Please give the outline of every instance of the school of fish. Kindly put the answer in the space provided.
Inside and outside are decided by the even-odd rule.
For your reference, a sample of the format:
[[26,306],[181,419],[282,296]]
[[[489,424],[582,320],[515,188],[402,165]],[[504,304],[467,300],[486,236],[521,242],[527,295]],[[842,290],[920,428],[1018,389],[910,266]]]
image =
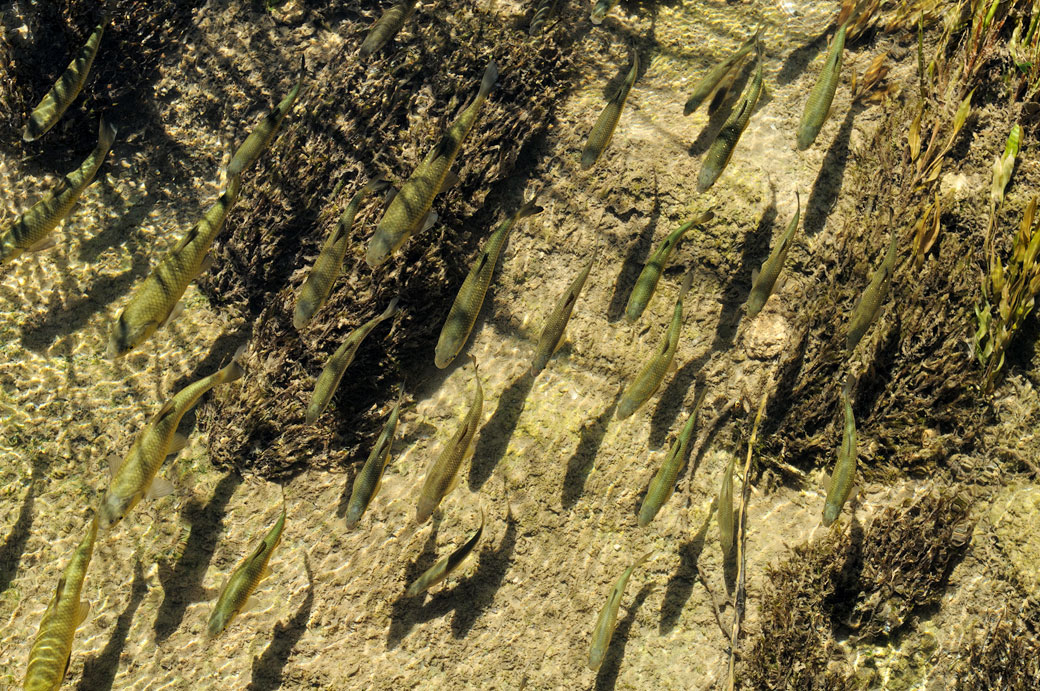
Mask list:
[[[24,689],[59,689],[69,665],[76,629],[88,617],[89,605],[80,599],[96,540],[106,539],[139,503],[177,491],[161,474],[163,463],[187,442],[176,430],[181,420],[210,390],[247,376],[241,349],[223,368],[176,391],[134,435],[124,458],[111,457],[111,478],[39,624],[24,676]],[[475,95],[437,141],[426,143],[429,154],[397,188],[386,178],[344,181],[353,190],[350,201],[322,247],[297,294],[291,323],[304,331],[332,293],[349,251],[350,230],[369,196],[391,188],[363,258],[374,272],[436,221],[435,198],[451,184],[452,168],[499,80],[509,80],[493,58],[487,61]],[[108,356],[115,358],[141,347],[184,308],[181,300],[189,284],[212,265],[211,250],[241,192],[251,168],[271,146],[306,90],[307,67],[301,59],[295,84],[242,141],[226,168],[224,187],[219,197],[135,287],[112,325]],[[683,110],[687,116],[707,101],[712,112],[725,97],[748,56],[754,56],[753,75],[705,155],[695,188],[701,194],[721,179],[765,91],[761,26],[696,82]],[[78,199],[93,181],[115,142],[117,129],[101,117],[96,149],[82,163],[0,233],[0,268],[54,245],[56,228],[71,215]],[[505,218],[484,243],[446,316],[432,359],[437,368],[449,367],[465,350],[511,233],[541,209],[536,195]],[[468,410],[429,467],[416,495],[415,520],[420,526],[442,511],[442,501],[459,483],[460,470],[473,453],[483,420],[484,390],[475,357],[471,355],[474,393]],[[269,572],[271,559],[282,538],[290,507],[284,496],[275,523],[229,575],[209,613],[207,636],[221,636]],[[103,49],[107,16],[102,17],[70,64],[29,115],[22,139],[35,142],[56,126],[90,80],[91,66]],[[682,336],[684,299],[693,285],[695,272],[688,267],[668,325],[659,325],[661,343],[626,384],[615,412],[619,421],[629,417],[653,397],[671,369]],[[392,322],[408,307],[393,295],[382,312],[372,316],[343,340],[317,376],[304,420],[319,425],[362,343],[384,322]],[[794,140],[797,150],[808,149],[822,132],[837,88],[853,5],[846,3],[834,24],[836,29],[821,72],[809,95]],[[403,383],[385,424],[353,484],[346,510],[345,529],[357,529],[368,507],[376,500],[407,398]],[[638,526],[645,529],[666,506],[687,463],[704,394],[701,390],[670,450],[650,482],[638,511]],[[705,209],[664,237],[630,290],[625,316],[631,324],[643,317],[671,258],[685,236],[714,220],[715,212]],[[853,490],[856,468],[856,438],[851,379],[847,379],[840,400],[845,428],[821,515],[825,527],[836,522]],[[633,46],[629,70],[595,122],[577,162],[585,170],[602,160],[616,131],[624,125],[624,108],[644,69],[639,51]],[[596,250],[577,272],[542,327],[529,371],[534,378],[550,365],[600,252]],[[896,234],[851,314],[846,331],[849,357],[878,316],[898,267]],[[796,211],[761,268],[754,271],[744,312],[750,320],[760,313],[775,292],[799,224],[802,203],[796,198]],[[596,671],[605,660],[628,579],[654,552],[633,559],[615,582],[592,629],[587,666]],[[477,549],[487,523],[484,508],[479,504],[480,522],[474,533],[409,584],[402,597],[418,597],[454,573]],[[398,0],[375,22],[356,52],[361,61],[375,61],[418,10],[416,0]],[[733,486],[736,465],[731,457],[719,484],[717,516],[722,550],[728,555],[734,547]],[[551,29],[557,2],[537,0],[527,30],[533,38]],[[596,0],[588,21],[600,27],[617,2]]]

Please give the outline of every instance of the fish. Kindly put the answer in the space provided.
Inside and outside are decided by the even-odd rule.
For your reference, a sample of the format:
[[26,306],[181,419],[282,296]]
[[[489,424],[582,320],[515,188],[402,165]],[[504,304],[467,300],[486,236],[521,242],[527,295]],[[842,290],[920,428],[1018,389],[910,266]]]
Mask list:
[[227,168],[227,176],[232,177],[237,177],[254,164],[260,156],[274,140],[284,120],[296,101],[303,83],[305,66],[303,57],[301,57],[298,81],[287,95],[264,117],[235,152]]
[[90,185],[112,146],[117,130],[102,119],[99,125],[98,143],[92,153],[74,170],[65,175],[54,188],[16,219],[14,223],[0,234],[0,266],[11,263],[25,252],[46,249],[54,244],[50,234],[70,213],[85,189]]
[[839,29],[832,43],[824,66],[808,97],[799,125],[797,135],[797,150],[805,150],[814,142],[829,114],[840,76],[842,57],[850,17]]
[[672,319],[664,340],[658,350],[644,366],[626,390],[617,406],[616,415],[618,419],[624,419],[630,416],[650,398],[659,387],[674,358],[682,325],[683,299],[692,285],[693,273],[691,269],[686,276],[675,305]]
[[391,448],[398,424],[400,411],[404,393],[403,386],[400,386],[398,395],[398,399],[364,465],[354,481],[345,516],[347,530],[355,528],[372,500],[379,491],[382,475],[389,460]]
[[597,0],[592,9],[590,15],[591,24],[597,25],[601,24],[611,9],[617,4],[618,0]]
[[671,447],[666,458],[651,481],[638,513],[638,525],[643,528],[652,521],[663,506],[673,494],[678,476],[687,463],[687,451],[698,416],[701,396],[700,395],[678,436]]
[[181,389],[164,404],[138,434],[122,462],[117,465],[113,463],[111,481],[100,502],[97,521],[102,530],[109,530],[126,516],[143,498],[158,498],[173,492],[172,484],[157,474],[166,458],[182,448],[187,441],[175,432],[184,415],[195,406],[199,399],[213,387],[240,379],[244,372],[239,361],[244,351],[244,346],[224,368]]
[[108,20],[104,13],[102,18],[94,28],[84,45],[59,78],[32,112],[23,133],[23,141],[30,142],[38,139],[55,125],[82,90],[99,49],[101,39]]
[[454,489],[458,480],[458,470],[463,461],[471,455],[474,438],[481,422],[483,401],[483,392],[477,367],[476,359],[471,357],[473,361],[476,390],[468,413],[460,426],[427,471],[417,504],[416,521],[420,524],[425,523],[432,515],[443,498]]
[[398,312],[399,298],[395,297],[390,303],[383,313],[371,319],[351,332],[340,346],[329,358],[317,379],[313,393],[306,412],[306,423],[313,424],[329,404],[346,370],[352,362],[359,347],[372,330],[382,322],[395,316]]
[[416,0],[401,0],[386,10],[378,20],[373,24],[359,50],[359,56],[362,60],[366,60],[379,50],[398,33],[405,23],[416,10]]
[[528,33],[530,37],[535,37],[541,34],[545,23],[552,14],[557,4],[557,0],[537,0],[529,27]]
[[481,508],[481,521],[477,530],[458,548],[438,561],[417,578],[406,590],[406,597],[416,597],[435,585],[446,579],[473,551],[481,538],[485,523],[485,515]]
[[847,352],[851,354],[876,318],[889,291],[897,257],[897,246],[898,234],[893,231],[885,257],[881,264],[874,272],[868,285],[857,302],[850,318],[847,336]]
[[369,182],[351,199],[335,227],[326,240],[300,291],[294,310],[293,325],[299,330],[305,327],[326,301],[336,280],[340,274],[348,245],[349,235],[356,213],[367,194],[381,191],[389,185],[388,180],[380,178]]
[[394,197],[381,219],[371,240],[365,258],[367,264],[374,269],[386,261],[391,254],[401,247],[422,224],[430,211],[434,197],[443,189],[451,167],[499,75],[497,64],[492,59],[487,65],[477,94],[473,101],[459,116],[424,160],[413,172]]
[[275,549],[280,541],[286,518],[286,510],[283,499],[282,511],[279,518],[253,552],[240,562],[224,584],[207,624],[207,634],[210,639],[216,638],[225,630],[232,620],[243,608],[259,584],[270,572],[268,564]]
[[719,531],[720,543],[724,558],[729,556],[733,548],[734,543],[735,525],[733,510],[733,478],[736,456],[730,454],[730,459],[723,474],[718,495],[717,519]]
[[240,176],[229,177],[226,188],[218,199],[174,247],[168,251],[145,280],[140,283],[114,324],[109,343],[109,357],[116,358],[125,355],[153,335],[157,329],[169,320],[190,282],[208,268],[210,261],[207,257],[213,241],[223,226],[229,212],[237,199],[240,187]]
[[738,50],[713,68],[695,84],[691,95],[684,105],[684,115],[688,116],[700,107],[700,106],[722,81],[728,75],[734,72],[739,63],[747,56],[756,45],[762,30],[761,25],[754,35],[738,48]]
[[654,293],[660,278],[671,254],[687,231],[695,226],[710,222],[714,217],[714,212],[706,211],[681,226],[668,235],[649,258],[636,281],[626,306],[626,317],[629,322],[634,322],[642,315]]
[[842,399],[845,421],[842,441],[838,456],[830,479],[823,512],[822,522],[825,527],[830,526],[838,517],[851,492],[855,476],[857,458],[855,421],[851,403],[849,379],[848,378],[842,392]]
[[486,242],[480,254],[463,283],[453,303],[440,333],[435,352],[435,363],[437,367],[443,369],[453,362],[464,346],[468,339],[483,303],[499,257],[511,231],[519,220],[539,213],[543,209],[536,203],[537,197],[522,206],[513,216],[503,221]]
[[616,582],[606,602],[600,610],[593,632],[588,661],[588,667],[593,670],[597,670],[603,661],[616,626],[616,621],[621,599],[630,577],[634,570],[648,560],[653,552],[648,552],[628,566]]
[[633,51],[632,67],[622,84],[601,113],[589,135],[581,157],[581,169],[588,169],[597,162],[609,143],[620,118],[621,113],[631,89],[637,79],[639,68],[639,57],[637,52]]
[[750,120],[763,89],[763,60],[761,46],[759,42],[755,75],[735,107],[733,112],[723,125],[705,156],[698,178],[697,191],[703,192],[712,186],[721,175],[728,164],[739,140]]
[[755,317],[761,310],[771,295],[778,277],[782,269],[800,219],[800,196],[796,190],[796,213],[790,222],[779,242],[772,250],[760,269],[753,272],[752,279],[752,287],[747,300],[747,314],[749,318]]
[[27,691],[58,691],[69,667],[74,636],[77,628],[86,618],[90,610],[90,604],[81,600],[82,587],[92,557],[98,526],[96,519],[90,522],[85,536],[81,540],[60,578],[55,592],[44,614],[31,648],[23,688]]
[[562,298],[556,305],[546,321],[537,345],[531,369],[532,376],[537,376],[544,368],[556,350],[561,340],[578,298],[586,282],[596,257],[595,253],[575,278]]

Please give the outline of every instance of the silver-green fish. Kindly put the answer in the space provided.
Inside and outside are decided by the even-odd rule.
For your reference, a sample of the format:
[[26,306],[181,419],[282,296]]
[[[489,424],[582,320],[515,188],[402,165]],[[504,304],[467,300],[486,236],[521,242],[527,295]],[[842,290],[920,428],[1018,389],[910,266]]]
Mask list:
[[842,59],[847,29],[850,20],[842,24],[832,42],[827,59],[819,76],[809,95],[799,126],[797,136],[797,150],[805,150],[814,142],[828,116],[840,77]]
[[85,535],[75,550],[58,583],[57,588],[44,614],[30,652],[27,670],[23,687],[24,691],[58,691],[69,667],[73,641],[76,629],[86,618],[90,609],[89,604],[81,600],[82,587],[92,556],[98,528],[96,520],[92,520]]
[[351,199],[336,225],[327,238],[318,256],[301,289],[295,305],[293,321],[294,327],[298,329],[304,328],[323,305],[327,299],[335,282],[342,270],[344,258],[348,248],[349,234],[356,214],[366,195],[383,190],[390,184],[386,179],[378,179],[370,182],[358,192]]
[[354,481],[347,507],[345,519],[347,529],[355,528],[369,505],[379,490],[384,470],[389,460],[391,448],[398,424],[401,405],[404,393],[403,386],[399,390],[398,399],[364,465]]
[[83,192],[93,180],[111,147],[116,133],[115,128],[100,120],[98,142],[94,150],[77,169],[65,175],[55,188],[18,217],[14,223],[0,234],[0,266],[10,263],[25,252],[50,246],[52,240],[49,236],[62,220],[67,217]]
[[733,112],[724,124],[705,156],[698,178],[698,192],[704,192],[716,182],[728,164],[739,140],[750,120],[763,88],[763,60],[761,52],[761,44],[759,44],[756,72]]
[[536,377],[547,364],[559,345],[578,298],[586,282],[596,257],[593,255],[572,282],[568,289],[547,319],[537,345],[531,369],[531,374]]
[[724,558],[729,556],[734,544],[735,524],[733,510],[733,478],[735,467],[736,456],[729,454],[730,458],[723,475],[718,495],[717,519],[721,546]]
[[461,464],[472,452],[472,445],[482,417],[483,393],[475,358],[473,359],[476,390],[468,413],[460,426],[427,471],[417,504],[416,521],[420,524],[425,523],[432,515],[444,497],[454,489],[458,480],[458,471]]
[[695,84],[691,95],[684,105],[684,115],[690,115],[704,102],[726,76],[734,72],[738,66],[751,51],[755,47],[762,29],[759,27],[755,34],[739,47],[738,50],[713,68]]
[[346,370],[353,360],[359,347],[372,330],[381,323],[397,314],[399,298],[395,297],[383,313],[374,317],[350,333],[339,348],[331,355],[316,381],[314,391],[306,412],[306,422],[310,424],[315,422],[328,405],[337,389]]
[[274,140],[278,133],[284,120],[296,101],[302,87],[304,76],[304,60],[301,56],[300,73],[297,82],[287,95],[264,117],[235,152],[227,168],[228,177],[236,177],[253,165],[256,161]]
[[466,137],[471,130],[484,103],[498,78],[498,69],[495,61],[489,61],[484,73],[477,96],[449,128],[441,139],[403,185],[390,204],[379,223],[366,253],[366,263],[373,268],[379,266],[395,251],[400,248],[421,225],[429,213],[434,197],[441,191],[453,163]]
[[673,360],[678,344],[682,323],[683,299],[692,285],[693,274],[692,269],[687,275],[676,301],[671,322],[664,340],[656,352],[644,366],[623,394],[616,411],[617,419],[624,419],[628,417],[649,400],[658,389]]
[[96,26],[79,52],[56,82],[33,111],[23,133],[23,140],[29,142],[39,138],[53,127],[82,90],[98,51],[100,43],[108,18],[104,16]]
[[168,251],[145,280],[139,283],[128,303],[117,319],[110,337],[109,352],[110,357],[121,357],[146,340],[161,326],[167,322],[191,281],[207,268],[209,251],[239,193],[241,179],[236,176],[228,179],[226,188],[217,201],[208,209],[203,217],[172,249]]
[[241,562],[232,573],[224,585],[208,621],[207,633],[210,638],[218,637],[226,628],[234,617],[242,610],[250,596],[261,582],[269,573],[268,562],[280,541],[286,518],[286,511],[284,503],[279,518],[254,551]]
[[122,462],[112,468],[113,474],[110,484],[101,500],[98,515],[98,522],[102,530],[107,530],[123,519],[143,498],[158,498],[170,493],[173,487],[157,473],[166,458],[183,446],[184,440],[177,437],[176,431],[183,417],[206,392],[218,385],[234,381],[242,377],[243,371],[237,360],[240,354],[236,352],[236,359],[220,370],[181,389],[167,401],[138,434]]
[[366,60],[381,48],[398,33],[410,16],[415,12],[416,0],[400,0],[385,11],[381,17],[374,23],[359,50],[359,56],[362,60]]
[[638,516],[638,525],[643,528],[652,521],[663,506],[673,494],[678,476],[687,463],[687,451],[697,419],[699,410],[698,404],[688,417],[680,433],[671,447],[667,456],[651,482],[640,508]]
[[467,341],[481,309],[499,257],[511,231],[519,220],[538,213],[543,209],[536,204],[536,199],[532,199],[521,207],[513,216],[503,221],[485,243],[483,249],[460,288],[442,328],[435,351],[435,363],[437,367],[443,369],[453,362]]
[[616,582],[606,602],[600,611],[594,629],[591,642],[588,663],[590,669],[597,670],[603,661],[616,626],[616,621],[621,599],[630,577],[635,568],[641,565],[653,554],[649,551],[627,567]]
[[442,558],[410,584],[406,591],[406,597],[414,597],[423,593],[430,588],[444,580],[461,565],[464,560],[472,553],[481,538],[485,523],[485,519],[483,509],[481,509],[481,520],[480,525],[470,538],[458,548],[448,555]]
[[590,17],[592,24],[597,25],[601,24],[611,9],[617,4],[618,0],[597,0],[591,10]]
[[838,517],[850,494],[854,482],[857,461],[856,436],[856,426],[850,398],[850,387],[847,381],[842,393],[842,401],[845,419],[843,437],[837,460],[830,479],[830,483],[826,497],[822,521],[824,526],[830,526]]
[[747,314],[749,318],[755,317],[761,310],[771,295],[793,241],[794,235],[800,219],[800,197],[796,190],[796,213],[789,224],[780,240],[762,265],[760,270],[754,271],[752,277],[753,285],[747,300]]
[[847,351],[851,354],[876,318],[889,291],[897,257],[897,248],[898,234],[893,231],[885,257],[881,264],[874,272],[868,285],[854,307],[849,324],[847,336]]
[[686,232],[695,226],[706,223],[713,219],[714,215],[712,211],[706,211],[681,226],[668,235],[649,258],[636,281],[629,298],[626,308],[626,317],[628,321],[633,322],[637,320],[645,310],[654,294],[661,276],[671,254],[676,248]]
[[581,169],[587,169],[596,163],[608,145],[619,121],[623,108],[638,75],[639,67],[639,57],[637,52],[633,51],[633,60],[631,69],[616,93],[609,101],[597,120],[589,136],[581,156]]

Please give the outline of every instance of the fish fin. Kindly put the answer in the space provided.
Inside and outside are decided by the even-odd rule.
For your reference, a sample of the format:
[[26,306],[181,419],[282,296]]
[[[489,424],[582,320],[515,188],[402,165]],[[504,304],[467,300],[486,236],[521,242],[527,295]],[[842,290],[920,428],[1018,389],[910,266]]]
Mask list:
[[184,301],[182,300],[176,303],[167,316],[160,325],[160,328],[165,328],[183,313],[185,306]]
[[47,250],[57,245],[57,237],[52,234],[48,235],[36,243],[29,247],[26,251],[31,252],[37,252]]
[[182,239],[177,244],[171,251],[175,252],[180,250],[191,243],[199,233],[199,227],[197,223],[195,226],[192,226]]
[[89,614],[92,605],[86,601],[80,601],[76,614],[76,626],[78,626],[84,622]]
[[437,222],[438,218],[438,214],[434,211],[430,210],[426,216],[423,222],[421,227],[420,232],[424,232],[428,230]]
[[152,422],[156,421],[164,417],[174,410],[173,400],[171,399],[166,402],[152,418]]
[[162,498],[174,492],[174,486],[167,479],[157,475],[152,481],[145,495],[145,499],[152,500]]
[[214,263],[213,252],[208,252],[204,257],[201,263],[197,276],[207,272],[211,269]]
[[400,189],[396,186],[391,184],[386,191],[384,198],[383,206],[384,212],[389,206],[398,193]]
[[752,284],[758,283],[757,282],[758,278],[760,274],[760,272],[758,268],[754,268],[752,269],[751,280]]
[[121,465],[121,458],[114,453],[113,453],[108,456],[108,460],[110,475],[111,478],[114,478],[117,473],[119,468]]
[[443,192],[453,187],[459,183],[460,179],[457,173],[449,169],[446,174],[441,186],[439,192]]
[[782,274],[775,283],[773,292],[774,294],[779,293],[783,289],[786,284],[788,276],[786,274]]
[[456,472],[449,485],[446,491],[444,496],[446,496],[453,492],[457,487],[459,483],[459,479],[460,473]]
[[188,442],[188,437],[180,432],[175,432],[171,440],[167,456],[176,454],[184,448]]

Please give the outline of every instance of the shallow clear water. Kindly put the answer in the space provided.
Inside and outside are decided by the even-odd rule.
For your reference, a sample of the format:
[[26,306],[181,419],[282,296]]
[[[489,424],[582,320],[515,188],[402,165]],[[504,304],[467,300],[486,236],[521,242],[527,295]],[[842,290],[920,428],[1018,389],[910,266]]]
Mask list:
[[[656,398],[627,421],[613,419],[613,401],[662,337],[683,274],[668,271],[644,317],[634,326],[605,317],[626,297],[616,278],[627,255],[640,256],[696,210],[715,209],[714,237],[749,233],[775,199],[774,237],[794,212],[794,190],[806,197],[849,104],[847,76],[817,146],[802,154],[792,150],[804,96],[823,61],[821,37],[839,2],[696,2],[615,8],[607,22],[586,35],[590,53],[549,137],[532,188],[548,187],[544,211],[515,232],[493,286],[493,304],[470,341],[485,391],[485,425],[458,489],[445,500],[443,522],[414,527],[414,498],[426,468],[468,408],[474,382],[471,366],[454,367],[439,385],[432,366],[414,381],[416,404],[406,409],[381,492],[355,531],[347,534],[338,515],[351,474],[306,471],[283,486],[224,474],[209,466],[200,432],[165,472],[178,491],[142,507],[97,546],[83,594],[93,610],[76,635],[66,688],[91,689],[299,688],[660,689],[704,688],[720,675],[728,651],[694,564],[707,574],[717,598],[725,591],[711,501],[730,454],[743,454],[741,426],[710,432],[731,401],[757,397],[788,337],[789,306],[779,294],[754,323],[728,334],[721,324],[726,257],[693,235],[672,261],[696,272],[676,364]],[[103,357],[111,321],[171,240],[192,223],[219,191],[219,180],[200,170],[174,189],[146,189],[147,156],[123,157],[118,147],[60,232],[56,248],[24,257],[0,275],[0,535],[0,687],[20,685],[33,634],[107,475],[108,456],[124,454],[135,434],[207,354],[217,336],[235,328],[190,286],[185,314],[131,357],[113,364]],[[705,110],[683,119],[682,104],[693,81],[761,24],[766,48],[766,93],[722,179],[706,195],[696,195],[694,181],[705,145]],[[764,565],[817,530],[823,498],[819,477],[808,477],[805,491],[752,492],[749,539],[750,618]],[[216,589],[277,516],[283,490],[289,513],[283,540],[252,608],[212,645],[202,637]],[[603,103],[604,85],[627,63],[630,37],[656,42],[607,152],[591,172],[579,171],[577,155]],[[690,463],[672,497],[648,529],[635,527],[639,499],[695,400],[697,376],[709,387]],[[600,255],[568,329],[568,343],[533,383],[525,375],[542,321],[595,245]],[[650,549],[655,557],[633,575],[623,602],[616,642],[598,675],[584,667],[592,624],[613,582],[630,561]],[[463,541],[478,523],[481,505],[488,516],[479,554],[420,603],[399,598],[412,577]],[[0,160],[6,224],[60,176],[28,175],[24,160]],[[173,105],[165,109],[169,136],[182,146],[227,151],[225,124],[201,131]],[[220,47],[201,29],[185,38],[193,51],[235,54],[242,42]],[[196,96],[183,64],[166,65],[164,81]],[[309,30],[307,47],[349,40],[328,26]],[[863,70],[879,49],[846,54],[846,74]],[[911,488],[871,488],[859,511]],[[791,253],[797,264],[832,230],[828,227]],[[503,19],[520,14],[517,6],[498,4]],[[280,94],[283,84],[267,84],[264,94]]]

